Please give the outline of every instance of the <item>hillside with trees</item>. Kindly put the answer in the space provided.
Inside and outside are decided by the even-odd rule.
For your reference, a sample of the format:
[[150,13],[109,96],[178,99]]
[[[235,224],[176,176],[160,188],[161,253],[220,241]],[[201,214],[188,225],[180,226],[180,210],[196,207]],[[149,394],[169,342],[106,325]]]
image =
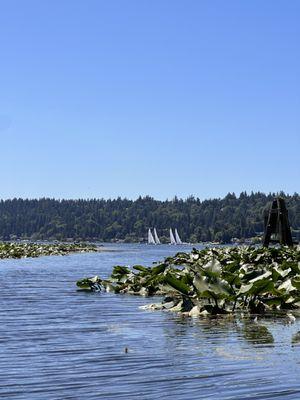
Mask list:
[[[202,201],[198,198],[190,197],[184,200],[176,197],[172,200],[159,201],[147,196],[132,200],[118,198],[113,200],[96,199],[84,200],[59,200],[47,198],[37,199],[13,199],[0,201],[0,240],[27,239],[87,240],[114,241],[123,240],[127,242],[146,241],[148,227],[156,227],[159,235],[163,240],[167,240],[169,227],[177,228],[182,239],[187,242],[216,241],[227,243],[234,238],[249,238],[259,235],[263,230],[263,214],[273,198],[274,194],[253,193],[249,194],[244,192],[237,196],[233,193],[229,193],[222,199],[211,199]],[[300,194],[288,195],[280,193],[286,200],[290,221],[294,236],[299,236],[300,224]]]

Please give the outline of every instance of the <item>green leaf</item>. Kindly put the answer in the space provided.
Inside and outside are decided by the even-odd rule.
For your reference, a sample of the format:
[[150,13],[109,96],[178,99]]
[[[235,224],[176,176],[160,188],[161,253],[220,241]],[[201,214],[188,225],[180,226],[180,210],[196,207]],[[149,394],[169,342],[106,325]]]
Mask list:
[[167,284],[168,284],[181,293],[185,295],[188,295],[190,291],[190,290],[189,286],[188,286],[180,280],[168,273],[167,275],[166,273],[165,280]]
[[296,289],[297,288],[293,286],[291,279],[288,279],[284,281],[278,288],[278,290],[283,290],[287,292],[288,292],[292,291]]
[[228,272],[224,272],[222,275],[224,279],[229,283],[227,284],[234,285],[240,285],[241,283],[241,281],[237,273]]
[[260,280],[270,277],[272,274],[272,272],[270,271],[268,271],[260,275],[253,279],[249,280],[249,283],[254,283]]
[[150,269],[146,267],[139,265],[134,265],[132,268],[139,271],[149,273],[150,271]]
[[157,275],[164,272],[165,270],[168,266],[166,263],[161,263],[163,264],[160,264],[156,266],[151,268],[151,274],[153,275]]
[[253,286],[249,292],[251,294],[256,294],[254,295],[270,293],[271,294],[275,294],[273,282],[267,278],[264,278],[254,282]]
[[249,283],[251,284],[244,285],[243,284],[239,290],[238,295],[243,294],[248,294],[252,288],[253,287],[253,283]]
[[270,306],[274,305],[276,306],[281,305],[282,301],[282,298],[280,297],[269,297],[271,298],[267,298],[263,299],[263,302],[266,304]]
[[129,274],[130,273],[130,269],[128,267],[120,266],[115,266],[113,269],[112,276],[125,275]]
[[217,295],[225,295],[225,296],[233,294],[231,289],[227,282],[226,281],[221,279],[217,279],[214,283],[210,283],[209,286],[210,286],[210,290],[214,292]]
[[292,285],[299,290],[300,290],[300,275],[296,275],[291,281]]

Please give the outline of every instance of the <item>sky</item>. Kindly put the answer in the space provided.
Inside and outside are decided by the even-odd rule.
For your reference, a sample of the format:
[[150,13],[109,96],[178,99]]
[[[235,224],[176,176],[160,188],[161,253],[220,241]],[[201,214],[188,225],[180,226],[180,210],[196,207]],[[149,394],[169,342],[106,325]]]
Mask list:
[[300,190],[300,2],[296,0],[283,1],[279,0],[201,0],[50,0],[0,0],[0,198],[37,198],[44,197],[67,198],[105,198],[126,197],[132,199],[146,195],[161,199],[194,196],[200,199],[222,197],[229,192],[253,191],[270,192],[284,191],[291,194]]

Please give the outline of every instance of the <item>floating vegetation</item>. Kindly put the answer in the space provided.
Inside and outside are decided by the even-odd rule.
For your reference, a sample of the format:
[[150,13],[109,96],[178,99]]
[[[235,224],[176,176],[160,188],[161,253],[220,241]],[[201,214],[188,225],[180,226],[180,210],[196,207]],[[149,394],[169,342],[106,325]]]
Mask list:
[[168,310],[188,313],[191,316],[225,314],[231,314],[239,310],[255,314],[263,314],[269,311],[291,310],[300,308],[300,246],[292,248],[287,247],[273,248],[239,247],[207,248],[203,250],[194,249],[189,253],[181,252],[172,257],[166,258],[163,262],[155,263],[152,268],[139,265],[135,265],[131,268],[123,266],[115,266],[109,280],[103,280],[97,276],[93,278],[86,278],[77,282],[77,288],[90,291],[98,291],[102,289],[119,293],[147,296],[157,295],[165,296],[163,302],[148,305],[143,308]]
[[99,251],[99,248],[95,245],[83,243],[51,243],[53,244],[45,243],[30,243],[4,242],[0,242],[0,259],[13,258],[19,258],[36,257],[54,255],[66,255],[71,253],[80,252],[92,252]]

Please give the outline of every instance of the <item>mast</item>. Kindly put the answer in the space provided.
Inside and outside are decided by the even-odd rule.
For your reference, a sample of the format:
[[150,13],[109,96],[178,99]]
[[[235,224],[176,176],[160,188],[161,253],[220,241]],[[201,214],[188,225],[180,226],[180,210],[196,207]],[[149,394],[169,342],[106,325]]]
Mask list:
[[182,242],[179,236],[177,229],[175,229],[175,236],[176,244],[182,244]]
[[148,244],[156,244],[156,243],[153,236],[150,227],[148,230]]
[[173,234],[171,227],[170,230],[170,244],[175,245],[176,245],[176,241]]
[[156,228],[154,228],[154,235],[155,243],[157,244],[161,244],[160,240],[157,234]]

